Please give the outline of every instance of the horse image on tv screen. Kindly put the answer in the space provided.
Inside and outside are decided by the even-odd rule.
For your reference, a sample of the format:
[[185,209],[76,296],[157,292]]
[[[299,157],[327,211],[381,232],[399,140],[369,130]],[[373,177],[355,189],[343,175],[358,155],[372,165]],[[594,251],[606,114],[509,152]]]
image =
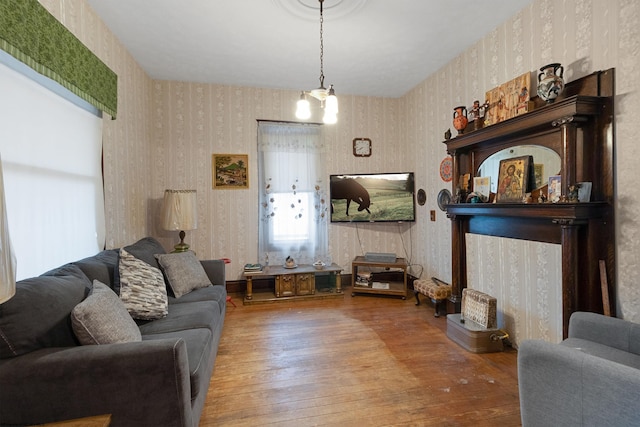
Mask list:
[[331,222],[340,222],[415,221],[414,188],[413,173],[383,173],[379,174],[330,175],[331,210]]

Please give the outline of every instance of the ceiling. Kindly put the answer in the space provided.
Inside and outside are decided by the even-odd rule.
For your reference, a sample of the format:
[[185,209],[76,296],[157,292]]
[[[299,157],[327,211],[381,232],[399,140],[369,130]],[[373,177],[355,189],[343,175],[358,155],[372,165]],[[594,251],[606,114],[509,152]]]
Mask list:
[[[310,90],[319,86],[320,66],[320,21],[319,0],[86,0],[152,79],[284,89]],[[400,97],[534,0],[485,0],[481,2],[461,0],[324,0],[324,64],[325,86],[334,85],[337,93],[366,96]]]

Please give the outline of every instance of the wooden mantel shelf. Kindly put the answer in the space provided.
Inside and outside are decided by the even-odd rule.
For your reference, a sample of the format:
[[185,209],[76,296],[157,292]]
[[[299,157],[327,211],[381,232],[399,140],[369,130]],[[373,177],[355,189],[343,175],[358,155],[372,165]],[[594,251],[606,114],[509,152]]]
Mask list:
[[512,139],[521,135],[533,133],[544,129],[553,127],[556,120],[567,117],[583,117],[596,116],[602,113],[604,98],[600,97],[575,95],[549,105],[545,105],[531,112],[472,132],[457,136],[450,140],[446,141],[448,151],[453,151],[473,145],[481,144],[482,145],[493,144],[497,141],[505,139]]
[[449,217],[457,215],[472,216],[493,216],[527,218],[545,218],[551,220],[585,220],[591,218],[603,218],[610,214],[610,204],[606,202],[592,202],[588,203],[535,203],[531,204],[519,203],[463,203],[446,205],[447,215]]

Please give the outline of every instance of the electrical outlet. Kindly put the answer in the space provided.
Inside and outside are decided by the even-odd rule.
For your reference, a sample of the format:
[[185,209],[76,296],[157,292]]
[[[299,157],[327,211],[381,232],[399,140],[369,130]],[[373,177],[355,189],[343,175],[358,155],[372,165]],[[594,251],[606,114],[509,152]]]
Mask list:
[[436,211],[434,210],[430,210],[430,220],[432,221],[436,221]]

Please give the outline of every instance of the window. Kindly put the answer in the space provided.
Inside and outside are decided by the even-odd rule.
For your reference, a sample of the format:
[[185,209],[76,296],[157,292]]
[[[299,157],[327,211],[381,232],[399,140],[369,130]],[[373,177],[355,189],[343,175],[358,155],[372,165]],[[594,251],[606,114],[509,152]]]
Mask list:
[[3,118],[3,124],[0,128],[0,149],[3,164],[6,204],[10,234],[17,261],[17,280],[38,275],[62,264],[92,255],[104,247],[105,233],[104,204],[101,163],[102,145],[102,119],[77,106],[8,66],[0,63],[0,114]]
[[288,255],[299,263],[310,264],[317,260],[330,262],[328,251],[328,198],[326,197],[327,175],[325,171],[324,156],[325,149],[320,125],[272,122],[258,122],[258,162],[260,191],[259,258],[263,262],[269,262],[274,265],[283,264]]

